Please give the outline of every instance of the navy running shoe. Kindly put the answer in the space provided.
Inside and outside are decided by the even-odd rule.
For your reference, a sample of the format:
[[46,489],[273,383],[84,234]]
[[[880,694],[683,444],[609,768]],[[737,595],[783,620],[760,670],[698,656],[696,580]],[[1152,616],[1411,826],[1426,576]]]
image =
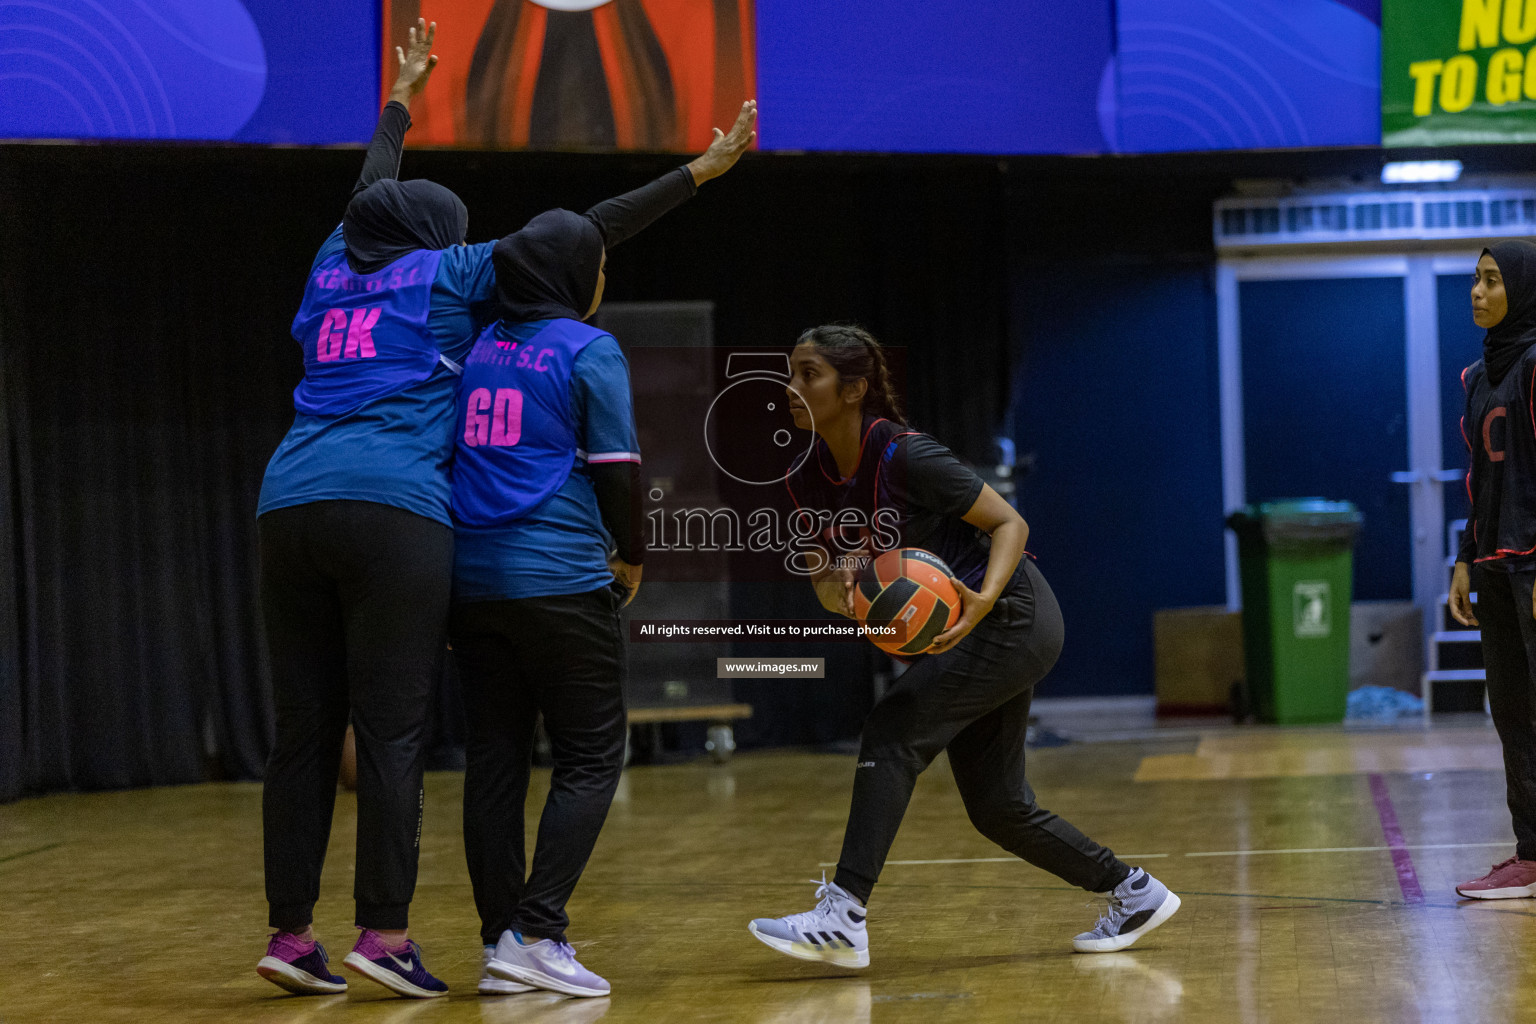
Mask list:
[[447,994],[447,985],[427,972],[422,962],[420,946],[412,939],[401,946],[393,948],[386,947],[378,933],[370,929],[364,929],[354,948],[343,961],[346,967],[402,996],[410,998],[434,998]]
[[317,942],[302,940],[290,932],[280,931],[270,937],[266,955],[257,963],[257,974],[295,995],[328,995],[345,993],[348,987],[344,978],[331,974],[328,968],[328,957],[324,947]]

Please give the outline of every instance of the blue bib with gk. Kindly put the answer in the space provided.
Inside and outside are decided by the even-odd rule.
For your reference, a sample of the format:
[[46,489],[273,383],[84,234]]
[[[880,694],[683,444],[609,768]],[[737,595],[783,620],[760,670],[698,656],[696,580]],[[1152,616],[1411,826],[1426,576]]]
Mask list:
[[456,445],[452,477],[452,510],[456,521],[472,526],[493,526],[511,522],[539,507],[564,484],[582,454],[570,395],[574,362],[583,349],[606,333],[575,320],[562,318],[515,324],[493,323],[481,333],[465,364],[458,397]]
[[430,377],[441,359],[436,340],[428,326],[431,292],[442,253],[432,250],[416,250],[371,275],[356,274],[348,267],[344,250],[321,262],[310,277],[300,309],[293,322],[292,333],[304,348],[305,377],[294,393],[295,408],[302,414],[323,417],[343,416],[378,398],[397,393]]

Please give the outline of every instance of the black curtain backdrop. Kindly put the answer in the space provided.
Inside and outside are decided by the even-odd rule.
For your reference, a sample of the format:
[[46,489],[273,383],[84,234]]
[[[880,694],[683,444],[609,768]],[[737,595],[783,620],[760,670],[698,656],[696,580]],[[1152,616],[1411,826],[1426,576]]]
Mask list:
[[282,192],[254,189],[233,158],[209,152],[50,147],[6,153],[4,236],[14,242],[0,258],[9,540],[13,584],[0,606],[7,613],[0,702],[18,722],[0,757],[0,796],[65,788],[110,788],[259,775],[271,737],[271,713],[255,604],[253,508],[263,464],[292,417],[283,404],[295,367],[282,342],[324,205],[292,175]]
[[[302,367],[288,330],[314,250],[338,221],[361,163],[361,151],[181,146],[0,146],[0,724],[0,800],[54,789],[119,787],[259,776],[270,741],[270,706],[255,599],[253,512],[262,469],[291,420],[290,394]],[[1060,302],[1092,303],[1096,279],[1130,262],[1212,263],[1209,205],[1242,178],[1377,178],[1381,151],[1368,149],[1095,158],[991,158],[756,155],[609,258],[609,298],[630,300],[713,299],[719,345],[789,345],[801,328],[836,319],[859,322],[905,352],[910,419],[973,461],[985,460],[1006,416],[1010,361],[1031,359],[1027,325],[1011,324],[1009,294],[1043,265],[1078,268]],[[471,241],[494,239],[552,205],[579,210],[677,166],[673,156],[407,152],[404,175],[440,179],[469,204]],[[843,680],[795,691],[743,683],[739,695],[758,706],[749,736],[760,742],[803,743],[853,735],[868,705],[874,657]],[[1485,173],[1526,171],[1536,146],[1394,153],[1398,159],[1457,156]]]
[[[338,221],[361,161],[360,151],[184,147],[2,146],[0,155],[0,464],[4,583],[0,588],[0,800],[51,790],[113,788],[259,776],[271,739],[271,708],[256,601],[254,506],[265,463],[291,421],[290,393],[301,372],[299,350],[287,333],[314,250]],[[970,458],[985,458],[1006,404],[1004,173],[994,161],[756,157],[609,258],[609,297],[628,300],[713,299],[721,345],[790,345],[800,329],[832,319],[861,322],[889,345],[905,346],[912,420]],[[470,240],[498,237],[551,205],[580,209],[676,166],[676,158],[441,152],[407,153],[405,176],[434,178],[458,191],[471,209]],[[787,702],[759,693],[756,735],[781,744],[856,733],[864,701],[828,685]],[[868,694],[868,676],[845,683]]]

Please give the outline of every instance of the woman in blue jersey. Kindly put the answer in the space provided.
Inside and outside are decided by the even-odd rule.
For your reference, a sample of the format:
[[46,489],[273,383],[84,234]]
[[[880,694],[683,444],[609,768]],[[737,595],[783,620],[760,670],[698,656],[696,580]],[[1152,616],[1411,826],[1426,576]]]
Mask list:
[[[423,747],[430,693],[444,647],[453,555],[448,469],[453,449],[454,401],[459,370],[480,326],[492,318],[495,280],[491,243],[466,246],[467,210],[453,193],[429,181],[396,181],[409,103],[424,87],[436,60],[430,53],[434,30],[418,22],[344,219],[318,252],[292,332],[304,349],[305,377],[294,393],[296,420],[268,466],[259,501],[261,595],[277,710],[276,741],[268,763],[263,800],[266,887],[272,936],[258,972],[300,995],[344,992],[311,928],[332,815],[342,741],[350,714],[358,747],[358,814],[355,895],[360,936],[346,966],[400,994],[415,997],[442,996],[447,987],[427,972],[407,931],[421,828]],[[718,163],[704,158],[587,212],[583,220],[611,247],[686,199]]]
[[[904,425],[882,349],[873,337],[857,327],[830,325],[805,331],[792,355],[787,401],[798,428],[815,430],[817,443],[785,481],[798,508],[826,523],[863,522],[862,543],[870,546],[883,534],[899,545],[929,550],[947,565],[963,606],[958,622],[932,639],[871,711],[863,728],[843,846],[833,882],[821,884],[816,909],[782,918],[756,918],[748,927],[758,940],[790,956],[858,968],[869,964],[866,906],[908,805],[917,777],[943,749],[973,825],[1003,849],[1074,884],[1109,897],[1109,909],[1093,930],[1073,939],[1078,952],[1102,952],[1125,948],[1176,912],[1180,900],[1145,872],[1120,862],[1113,853],[1039,805],[1025,775],[1025,740],[1033,688],[1054,665],[1063,644],[1061,612],[1045,579],[1024,554],[1029,527],[1012,507],[935,439]],[[812,582],[826,609],[853,618],[853,573],[832,560],[858,546],[857,539],[824,531],[818,543],[824,557]]]
[[[566,210],[543,213],[495,247],[500,319],[481,334],[467,360],[459,394],[453,488],[456,551],[450,633],[461,676],[467,721],[464,823],[466,857],[483,928],[482,994],[499,994],[541,988],[575,996],[606,996],[609,983],[577,962],[566,938],[566,906],[597,840],[622,769],[626,732],[619,609],[639,588],[644,552],[638,447],[625,358],[612,336],[585,323],[602,301],[606,255],[603,236],[586,220]],[[536,724],[541,713],[555,763],[530,871],[525,861],[524,810]],[[755,104],[748,103],[732,129],[705,154],[710,177],[728,169],[754,138]]]

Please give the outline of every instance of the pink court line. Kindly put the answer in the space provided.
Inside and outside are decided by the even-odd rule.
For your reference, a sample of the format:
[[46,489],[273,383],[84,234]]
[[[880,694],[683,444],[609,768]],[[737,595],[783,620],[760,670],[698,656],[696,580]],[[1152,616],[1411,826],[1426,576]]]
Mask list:
[[1374,773],[1369,776],[1370,788],[1384,837],[1390,849],[1391,856],[1402,894],[1408,903],[1423,903],[1425,898],[1412,862],[1412,858],[1401,831],[1384,776]]

